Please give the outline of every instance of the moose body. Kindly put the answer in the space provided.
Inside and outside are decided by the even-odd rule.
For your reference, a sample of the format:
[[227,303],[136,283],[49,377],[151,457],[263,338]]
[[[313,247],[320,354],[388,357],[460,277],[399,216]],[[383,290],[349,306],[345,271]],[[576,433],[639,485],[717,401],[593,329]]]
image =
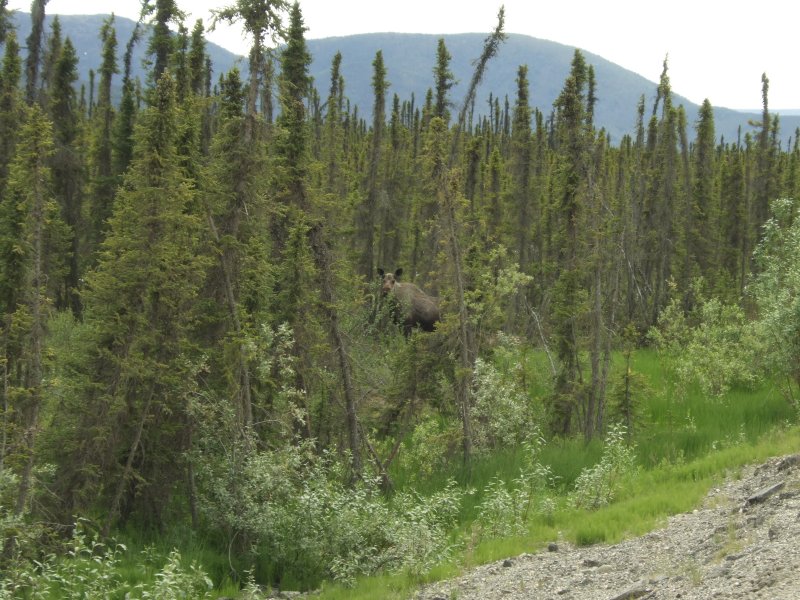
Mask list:
[[440,319],[440,313],[438,303],[438,299],[427,294],[417,286],[411,283],[398,282],[403,271],[402,267],[393,273],[385,273],[382,269],[378,269],[378,273],[382,280],[381,296],[386,297],[392,297],[394,301],[393,313],[396,321],[403,326],[405,334],[409,334],[413,328],[418,326],[425,331],[433,331],[435,325]]

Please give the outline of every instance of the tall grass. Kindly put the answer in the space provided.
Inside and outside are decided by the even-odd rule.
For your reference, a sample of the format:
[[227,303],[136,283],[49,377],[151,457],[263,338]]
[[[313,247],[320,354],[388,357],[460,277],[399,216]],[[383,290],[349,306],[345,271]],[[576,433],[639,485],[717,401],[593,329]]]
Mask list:
[[468,567],[523,553],[541,551],[548,542],[561,540],[580,545],[617,542],[630,537],[641,535],[664,524],[668,516],[691,510],[699,504],[710,488],[745,465],[764,460],[768,457],[795,452],[800,448],[800,429],[795,426],[785,429],[777,428],[769,432],[757,442],[731,446],[679,464],[662,464],[642,472],[622,489],[616,502],[594,511],[584,511],[571,508],[564,502],[551,517],[538,516],[531,523],[527,535],[503,539],[482,541],[473,547],[466,539],[464,551],[448,565],[442,565],[424,577],[416,578],[401,574],[363,579],[353,588],[330,585],[323,586],[321,600],[388,598],[406,598],[416,586],[426,582],[451,577]]

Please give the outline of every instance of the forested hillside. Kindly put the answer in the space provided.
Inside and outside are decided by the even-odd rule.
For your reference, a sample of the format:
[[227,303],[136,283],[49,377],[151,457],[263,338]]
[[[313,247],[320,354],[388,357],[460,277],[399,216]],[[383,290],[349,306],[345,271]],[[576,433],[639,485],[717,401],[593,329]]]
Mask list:
[[[328,81],[331,62],[337,52],[342,54],[341,72],[346,82],[345,95],[352,109],[369,122],[372,118],[373,102],[371,82],[371,63],[377,50],[381,50],[388,68],[389,94],[421,104],[429,87],[439,36],[418,34],[375,33],[323,39],[311,39],[306,42],[312,57],[308,71],[318,89],[323,89]],[[490,104],[498,103],[502,111],[514,99],[516,71],[520,64],[529,65],[530,104],[548,117],[569,71],[574,48],[554,42],[511,33],[505,43],[503,52],[494,59],[476,96],[474,110],[475,117],[487,116],[493,109]],[[656,97],[658,84],[589,52],[581,51],[596,70],[598,104],[595,119],[598,126],[604,128],[616,145],[625,134],[634,134],[636,107],[643,94],[649,104]],[[100,65],[101,41],[97,34],[105,17],[101,15],[59,15],[63,36],[71,37],[79,60],[77,89],[83,88],[88,96],[92,71],[97,72]],[[444,35],[451,61],[454,82],[449,99],[456,105],[462,102],[471,77],[474,48],[481,46],[482,34]],[[746,133],[754,130],[752,122],[760,119],[759,111],[738,111],[715,106],[716,137],[729,141],[741,140]],[[236,64],[246,76],[247,60],[211,43],[206,43],[214,82]],[[800,123],[797,111],[781,111],[780,138],[784,144],[790,144]],[[135,77],[146,78],[147,44],[138,44],[133,47],[131,67]],[[12,18],[20,39],[28,38],[31,26],[30,14],[16,12]],[[679,95],[678,89],[673,101],[685,107],[689,124],[696,122],[700,106]],[[136,22],[116,16],[115,27],[119,40],[128,41]],[[112,82],[112,99],[118,103],[121,93],[121,81],[116,77]],[[49,29],[54,15],[45,15],[45,29]],[[652,64],[652,73],[658,74],[661,64]],[[142,35],[146,40],[150,33],[145,29]],[[23,44],[21,53],[24,58],[26,50]]]
[[[30,33],[21,40],[3,11],[0,92],[0,343],[3,387],[0,445],[0,518],[7,594],[27,594],[50,573],[56,586],[79,585],[57,556],[91,557],[96,550],[60,545],[76,531],[93,535],[113,560],[112,536],[186,530],[225,557],[224,577],[313,586],[328,578],[351,584],[360,575],[397,569],[424,574],[446,556],[478,459],[522,447],[533,457],[548,440],[608,440],[614,467],[634,468],[629,438],[638,427],[641,379],[631,366],[633,353],[651,346],[684,358],[674,371],[710,399],[775,378],[786,388],[776,419],[789,420],[798,378],[800,145],[782,146],[781,122],[769,112],[769,81],[763,78],[763,112],[751,130],[720,144],[714,108],[706,102],[693,119],[672,92],[666,61],[655,95],[641,97],[628,116],[634,132],[615,141],[599,123],[601,72],[581,51],[574,51],[557,96],[545,111],[531,106],[534,65],[515,66],[513,95],[479,117],[472,103],[504,45],[502,10],[495,31],[469,48],[475,61],[457,102],[451,52],[444,38],[435,45],[427,95],[414,99],[389,92],[393,66],[379,48],[371,58],[371,119],[352,109],[342,54],[334,54],[325,78],[310,79],[311,54],[298,4],[241,0],[220,16],[243,24],[255,39],[246,72],[213,70],[202,23],[184,24],[174,0],[159,0],[130,38],[108,17],[97,32],[103,48],[91,90],[77,89],[79,57],[57,19],[44,28],[45,0],[33,1]],[[401,283],[413,281],[432,297],[438,319],[432,332],[399,328]],[[461,464],[465,479],[421,495],[422,477]],[[578,506],[595,508],[612,495],[593,496],[591,474],[575,479]],[[521,475],[528,485],[553,485],[548,467],[530,461]],[[123,585],[117,577],[79,579],[100,598]],[[150,64],[141,79],[132,71],[133,49],[144,49]],[[281,53],[267,52],[267,42],[276,31],[286,40]],[[654,454],[642,460],[653,465],[686,458]]]

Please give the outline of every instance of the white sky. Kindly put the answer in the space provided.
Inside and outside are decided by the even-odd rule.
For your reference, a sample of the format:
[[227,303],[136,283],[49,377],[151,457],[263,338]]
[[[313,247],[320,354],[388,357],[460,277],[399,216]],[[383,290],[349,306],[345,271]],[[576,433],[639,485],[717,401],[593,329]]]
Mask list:
[[[795,0],[659,0],[505,0],[506,30],[583,48],[657,82],[665,55],[669,57],[669,73],[673,91],[699,104],[706,97],[717,107],[756,109],[761,108],[761,74],[766,72],[770,80],[769,109],[800,109],[800,44],[797,33],[800,22],[800,3]],[[500,0],[347,0],[300,0],[309,39],[372,32],[446,33],[487,32],[494,28]],[[96,14],[114,11],[117,15],[137,19],[140,5],[137,0],[49,0],[46,9],[48,14]],[[210,23],[209,9],[232,5],[235,0],[178,0],[179,7],[190,15],[186,22],[189,30],[198,17]],[[219,27],[208,39],[244,56],[250,46],[239,30]],[[9,0],[9,8],[30,11],[30,0]]]

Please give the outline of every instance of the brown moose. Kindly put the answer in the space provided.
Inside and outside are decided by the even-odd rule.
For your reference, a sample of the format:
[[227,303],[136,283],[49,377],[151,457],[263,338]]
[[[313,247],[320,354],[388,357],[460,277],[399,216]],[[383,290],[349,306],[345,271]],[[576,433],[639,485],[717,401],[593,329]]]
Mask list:
[[433,331],[435,325],[440,319],[440,313],[438,305],[438,299],[427,294],[414,284],[401,282],[398,281],[403,271],[401,267],[393,273],[386,273],[380,267],[377,271],[382,280],[381,296],[385,297],[392,295],[395,301],[392,310],[395,320],[402,325],[406,335],[410,334],[413,328],[418,326],[425,331]]

